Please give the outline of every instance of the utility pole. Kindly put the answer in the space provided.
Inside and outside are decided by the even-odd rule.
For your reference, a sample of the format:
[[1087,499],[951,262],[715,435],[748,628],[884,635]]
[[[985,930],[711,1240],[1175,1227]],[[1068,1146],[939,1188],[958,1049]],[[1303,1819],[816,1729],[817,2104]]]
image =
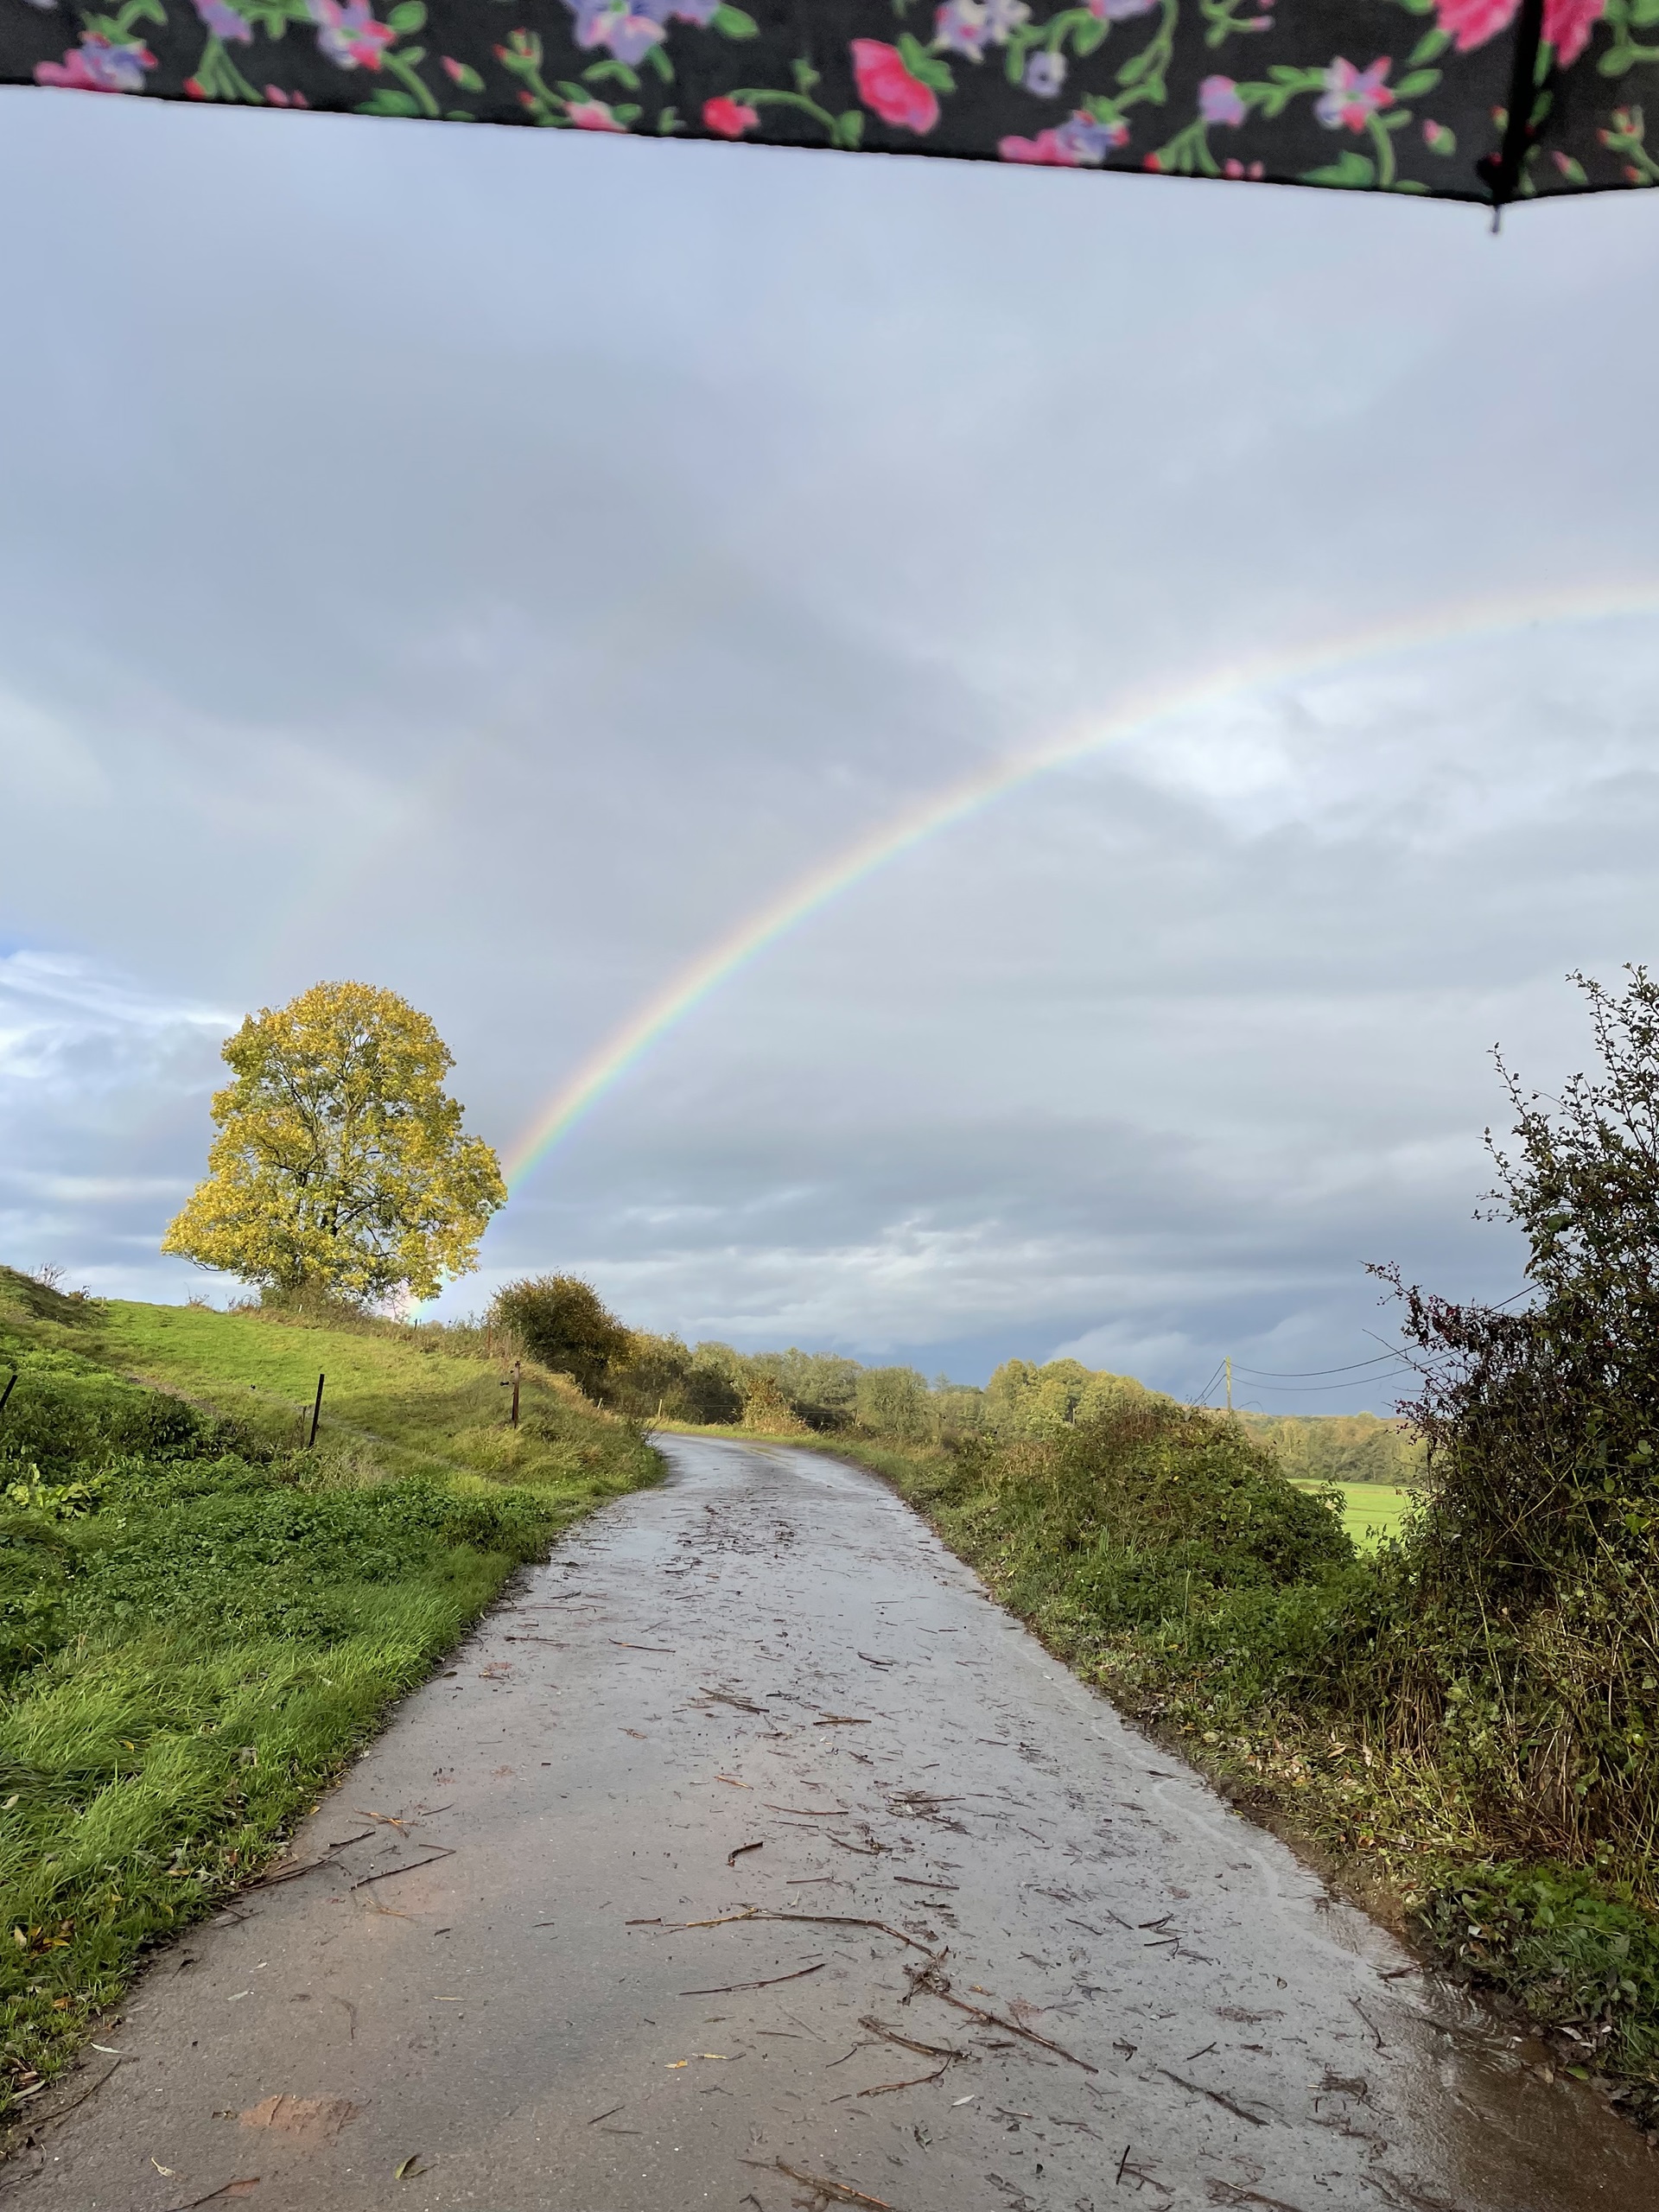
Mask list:
[[307,1449],[315,1447],[320,1420],[321,1405],[322,1402],[325,1379],[324,1374],[320,1373],[316,1389],[309,1429]]
[[1229,1354],[1224,1360],[1226,1380],[1226,1408],[1230,1414],[1233,1409],[1232,1389],[1232,1360]]

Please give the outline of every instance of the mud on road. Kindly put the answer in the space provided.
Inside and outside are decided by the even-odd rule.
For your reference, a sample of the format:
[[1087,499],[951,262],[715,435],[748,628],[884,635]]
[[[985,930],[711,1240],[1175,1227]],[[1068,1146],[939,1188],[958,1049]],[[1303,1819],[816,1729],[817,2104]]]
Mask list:
[[1585,2088],[1543,2077],[1537,2052],[1419,1974],[1393,1942],[1058,1668],[874,1478],[809,1452],[669,1438],[669,1483],[609,1507],[524,1576],[443,1674],[415,1695],[299,1836],[289,1865],[315,1865],[163,1952],[56,2107],[110,2075],[6,2171],[10,2202],[45,2212],[151,2212],[245,2201],[251,2212],[742,2212],[850,2203],[913,2212],[1117,2212],[1119,2208],[1262,2207],[1272,2212],[1659,2212],[1659,2161]]

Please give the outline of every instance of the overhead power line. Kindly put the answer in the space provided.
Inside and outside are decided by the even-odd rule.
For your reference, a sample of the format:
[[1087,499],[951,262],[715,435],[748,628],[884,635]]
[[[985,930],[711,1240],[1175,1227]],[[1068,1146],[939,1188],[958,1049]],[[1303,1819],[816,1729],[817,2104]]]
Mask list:
[[1186,1402],[1191,1404],[1200,1405],[1206,1403],[1210,1392],[1223,1372],[1224,1363],[1218,1362],[1201,1390]]
[[[1332,1383],[1282,1386],[1282,1395],[1323,1395],[1332,1391],[1355,1388],[1360,1386],[1351,1382],[1335,1382]],[[1366,1378],[1367,1382],[1380,1382],[1408,1374],[1414,1374],[1417,1371],[1408,1365],[1403,1365]]]
[[1318,1370],[1255,1370],[1240,1364],[1235,1370],[1240,1374],[1262,1379],[1306,1380],[1351,1372],[1402,1359],[1405,1355],[1396,1351],[1390,1351],[1363,1362]]

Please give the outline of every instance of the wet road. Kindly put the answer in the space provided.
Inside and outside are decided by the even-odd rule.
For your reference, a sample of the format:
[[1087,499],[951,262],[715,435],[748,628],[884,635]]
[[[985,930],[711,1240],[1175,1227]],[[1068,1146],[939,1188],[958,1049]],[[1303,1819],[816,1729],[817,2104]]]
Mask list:
[[[605,1510],[516,1586],[446,1673],[417,1694],[304,1829],[293,1856],[323,1867],[238,1902],[238,1915],[162,1953],[105,2043],[125,2055],[103,2085],[8,2174],[20,2206],[128,2212],[245,2200],[257,2212],[654,2212],[878,2204],[911,2212],[1108,2212],[1108,2208],[1251,2206],[1284,2212],[1556,2212],[1593,2205],[1659,2212],[1659,2162],[1584,2088],[1543,2081],[1510,2037],[1414,1976],[1392,1942],[1065,1674],[874,1478],[806,1452],[669,1438],[670,1483]],[[95,2051],[73,2095],[114,2063]]]

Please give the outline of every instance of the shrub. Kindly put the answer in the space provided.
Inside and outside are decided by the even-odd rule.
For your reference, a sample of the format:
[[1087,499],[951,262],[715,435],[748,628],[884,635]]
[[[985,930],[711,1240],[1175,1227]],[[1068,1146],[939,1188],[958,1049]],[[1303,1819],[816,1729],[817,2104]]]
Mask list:
[[511,1333],[527,1356],[554,1372],[568,1374],[589,1397],[603,1398],[610,1375],[626,1366],[633,1341],[631,1332],[605,1307],[589,1284],[568,1275],[542,1275],[511,1283],[499,1293],[491,1309],[496,1325]]
[[162,1462],[209,1449],[229,1425],[177,1398],[124,1383],[109,1376],[66,1374],[26,1358],[0,1421],[0,1482],[7,1481],[6,1468],[31,1465],[47,1473],[82,1466],[97,1466],[126,1455]]
[[1103,1563],[1154,1562],[1160,1576],[1198,1574],[1205,1582],[1227,1587],[1280,1585],[1308,1579],[1352,1560],[1352,1549],[1332,1503],[1285,1479],[1272,1453],[1257,1446],[1230,1419],[1147,1395],[1046,1440],[1012,1444],[979,1443],[963,1447],[962,1462],[995,1484],[1011,1483],[1039,1521],[1046,1541],[1063,1553],[1087,1552]]

